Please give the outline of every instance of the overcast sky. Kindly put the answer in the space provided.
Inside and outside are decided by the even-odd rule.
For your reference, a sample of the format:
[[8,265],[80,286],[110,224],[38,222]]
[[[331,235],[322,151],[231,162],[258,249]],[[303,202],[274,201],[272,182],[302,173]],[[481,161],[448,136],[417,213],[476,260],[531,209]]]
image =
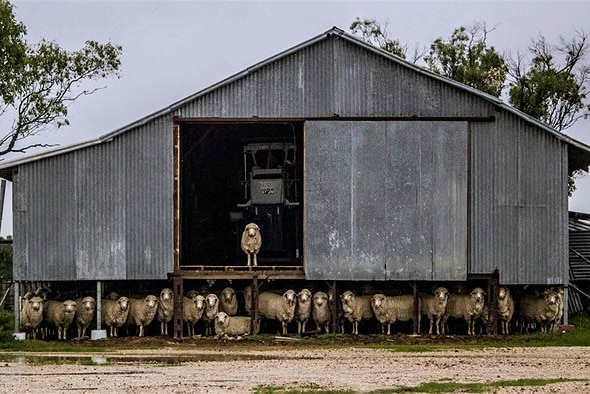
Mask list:
[[[590,34],[590,1],[572,2],[561,1],[485,2],[414,1],[410,2],[338,1],[207,2],[201,1],[14,1],[16,18],[27,26],[29,42],[36,42],[43,38],[54,41],[68,50],[80,49],[86,40],[108,41],[123,46],[121,78],[103,81],[106,88],[77,102],[70,110],[70,126],[56,131],[50,130],[43,134],[41,142],[67,145],[94,139],[143,117],[282,51],[336,26],[347,31],[355,17],[374,18],[388,22],[388,33],[413,47],[416,43],[426,47],[437,37],[448,37],[456,27],[482,21],[496,29],[489,35],[488,42],[500,50],[514,53],[525,50],[532,38],[542,34],[551,42],[558,42],[559,36],[572,37],[578,29]],[[579,182],[578,190],[570,200],[570,210],[590,212],[590,176]],[[590,144],[590,120],[567,133],[573,137]],[[12,234],[10,194],[5,205],[1,235]]]

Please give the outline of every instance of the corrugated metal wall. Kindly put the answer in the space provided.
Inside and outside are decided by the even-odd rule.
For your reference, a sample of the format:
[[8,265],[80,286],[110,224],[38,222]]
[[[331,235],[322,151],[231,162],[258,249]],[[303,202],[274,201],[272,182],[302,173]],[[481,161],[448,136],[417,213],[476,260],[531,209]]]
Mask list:
[[306,263],[306,278],[313,280],[463,280],[467,277],[467,159],[464,153],[467,146],[467,122],[366,122],[310,121],[305,126],[305,156],[304,259]]
[[[14,177],[15,280],[116,279],[164,278],[172,269],[173,236],[172,213],[172,115],[184,118],[213,117],[289,117],[304,118],[340,116],[429,117],[499,117],[496,123],[471,123],[471,216],[469,224],[471,262],[468,268],[470,273],[489,273],[499,266],[501,283],[564,283],[567,273],[560,261],[567,261],[567,198],[564,187],[567,158],[566,147],[552,135],[494,107],[489,101],[400,64],[343,38],[331,36],[276,60],[244,72],[242,76],[195,97],[170,113],[116,136],[111,142],[19,166],[19,174]],[[356,278],[367,276],[353,271],[349,276]]]
[[471,273],[489,273],[497,267],[500,271],[500,282],[504,284],[562,284],[568,281],[567,228],[568,223],[566,178],[567,158],[566,145],[544,131],[532,127],[523,121],[504,113],[498,113],[498,120],[494,123],[472,123],[472,184],[471,203],[472,207],[471,230]]
[[172,119],[161,119],[100,145],[20,166],[14,178],[14,249],[14,280],[68,280],[165,279],[173,269],[172,172]]

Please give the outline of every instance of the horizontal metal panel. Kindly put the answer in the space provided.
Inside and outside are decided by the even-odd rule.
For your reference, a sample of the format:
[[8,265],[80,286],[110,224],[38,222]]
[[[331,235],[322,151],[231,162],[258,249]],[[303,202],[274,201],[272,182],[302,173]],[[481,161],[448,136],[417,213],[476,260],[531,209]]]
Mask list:
[[467,160],[462,153],[466,148],[467,124],[460,122],[342,122],[338,121],[318,122],[306,122],[305,135],[305,242],[304,255],[307,279],[317,280],[464,280],[467,272],[467,232],[466,220]]

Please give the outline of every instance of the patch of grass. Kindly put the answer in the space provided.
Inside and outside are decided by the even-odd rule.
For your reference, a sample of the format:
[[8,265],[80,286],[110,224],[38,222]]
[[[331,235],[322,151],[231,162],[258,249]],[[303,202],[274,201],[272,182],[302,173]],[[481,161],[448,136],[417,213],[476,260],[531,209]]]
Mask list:
[[352,390],[338,390],[322,388],[318,385],[313,384],[311,385],[298,388],[288,388],[277,386],[261,386],[257,388],[252,392],[255,394],[337,394],[351,394],[355,392]]
[[488,392],[495,389],[506,387],[536,387],[543,386],[554,383],[558,383],[580,381],[588,381],[588,379],[569,379],[556,378],[552,379],[523,379],[499,381],[484,383],[458,383],[445,380],[441,381],[424,383],[418,386],[405,386],[389,389],[373,391],[370,393],[375,394],[410,393],[450,393],[458,391],[472,393],[477,393]]

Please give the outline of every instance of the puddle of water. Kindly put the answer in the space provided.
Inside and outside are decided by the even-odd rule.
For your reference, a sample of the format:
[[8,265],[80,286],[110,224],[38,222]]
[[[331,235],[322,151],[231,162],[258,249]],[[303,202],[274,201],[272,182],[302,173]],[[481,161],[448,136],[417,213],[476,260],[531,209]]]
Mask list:
[[0,362],[8,362],[26,364],[65,364],[69,363],[76,364],[102,365],[109,364],[140,364],[144,363],[167,365],[180,365],[184,363],[195,362],[207,362],[220,361],[224,362],[248,360],[277,360],[294,359],[296,358],[273,355],[247,354],[201,354],[179,355],[170,356],[148,355],[144,356],[140,355],[135,356],[123,355],[62,355],[58,356],[48,355],[9,355],[5,354],[0,356]]

